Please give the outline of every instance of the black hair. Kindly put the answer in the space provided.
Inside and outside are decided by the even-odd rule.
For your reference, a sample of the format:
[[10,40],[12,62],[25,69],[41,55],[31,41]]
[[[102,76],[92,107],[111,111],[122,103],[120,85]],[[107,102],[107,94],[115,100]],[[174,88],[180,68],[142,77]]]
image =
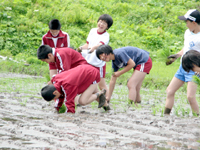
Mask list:
[[55,95],[53,93],[56,89],[54,85],[52,83],[51,85],[47,85],[41,89],[41,94],[43,98],[47,101],[50,101],[54,99]]
[[105,21],[108,25],[107,31],[112,25],[113,24],[113,20],[111,16],[107,14],[104,14],[99,17],[97,22],[99,22],[99,20],[101,20]]
[[199,67],[200,67],[200,52],[199,52],[195,50],[190,50],[184,54],[182,58],[182,66],[185,71],[188,72],[191,70],[193,70],[194,66],[195,65]]
[[[194,21],[199,25],[200,25],[200,22]],[[187,19],[188,21],[193,22],[193,20]]]
[[48,59],[48,54],[51,53],[52,53],[52,48],[48,45],[42,45],[38,48],[37,53],[38,60],[39,59]]
[[56,30],[60,30],[61,29],[61,25],[58,19],[54,19],[50,21],[49,24],[49,29]]
[[[195,21],[199,26],[200,24],[200,13],[197,9],[196,11],[192,12],[190,15],[195,18],[196,18],[196,21]],[[191,23],[192,22],[194,21],[188,18],[187,21],[188,19]]]
[[96,50],[96,56],[100,59],[99,55],[103,54],[104,52],[106,55],[113,54],[113,50],[111,46],[107,45],[100,45]]

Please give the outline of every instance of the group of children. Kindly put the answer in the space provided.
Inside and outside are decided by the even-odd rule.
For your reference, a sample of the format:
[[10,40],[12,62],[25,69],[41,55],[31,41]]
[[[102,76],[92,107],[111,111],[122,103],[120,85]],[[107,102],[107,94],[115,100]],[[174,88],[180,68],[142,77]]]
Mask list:
[[[49,22],[49,32],[43,36],[43,41],[49,41],[49,42],[42,42],[42,45],[38,49],[37,55],[39,59],[48,63],[49,65],[51,81],[42,89],[41,93],[44,99],[48,101],[55,99],[56,103],[55,107],[58,112],[64,102],[68,112],[75,113],[75,103],[78,105],[86,105],[96,100],[99,102],[98,108],[102,107],[106,110],[109,110],[110,108],[106,99],[106,95],[108,90],[105,81],[106,67],[106,63],[98,59],[96,55],[96,48],[101,45],[109,43],[109,35],[106,30],[108,30],[113,25],[113,20],[111,16],[107,14],[102,14],[97,21],[97,28],[93,28],[90,32],[87,39],[87,43],[75,50],[69,46],[69,38],[68,34],[61,31],[61,26],[59,21],[56,18]],[[57,93],[51,94],[53,92],[49,89],[53,89],[60,94],[60,97],[56,96]],[[97,84],[98,84],[101,91],[98,90]],[[48,44],[51,41],[54,45]],[[51,36],[47,36],[47,34],[51,34]],[[62,36],[59,35],[63,32]],[[48,95],[51,95],[49,99]],[[62,43],[64,44],[57,44]]]
[[[109,41],[109,35],[107,31],[113,24],[113,20],[111,16],[107,14],[102,14],[97,21],[97,28],[91,29],[87,38],[86,44],[83,45],[76,49],[70,48],[69,35],[61,30],[60,20],[54,19],[49,22],[49,32],[42,37],[42,44],[38,49],[37,53],[38,59],[49,63],[51,81],[41,90],[41,94],[44,99],[48,101],[55,100],[56,102],[55,108],[58,112],[62,105],[64,104],[67,108],[66,112],[75,113],[75,105],[86,105],[96,100],[99,102],[98,108],[102,107],[106,110],[110,110],[109,103],[118,77],[132,69],[134,70],[132,75],[128,81],[127,85],[129,92],[128,98],[131,103],[141,103],[140,91],[141,85],[147,73],[148,75],[152,67],[152,61],[149,55],[149,52],[139,48],[130,46],[119,48],[114,50],[108,45]],[[177,54],[169,56],[170,61],[168,61],[167,65],[172,63],[179,57],[183,55],[182,64],[169,85],[167,89],[167,96],[164,114],[170,114],[172,108],[174,103],[174,96],[176,91],[182,86],[184,82],[188,82],[187,95],[188,101],[189,101],[193,112],[199,115],[199,108],[195,96],[197,85],[192,81],[192,77],[199,68],[200,64],[198,60],[200,53],[196,54],[192,50],[200,51],[200,40],[197,39],[200,37],[200,15],[199,11],[194,9],[195,10],[190,10],[183,16],[179,16],[179,20],[185,20],[188,28],[185,33],[184,40],[184,48]],[[109,84],[109,88],[107,88],[105,80],[106,66],[106,62],[108,62],[112,60],[112,67],[114,70]],[[193,62],[191,54],[195,56],[196,60]],[[123,68],[122,71],[118,69]]]

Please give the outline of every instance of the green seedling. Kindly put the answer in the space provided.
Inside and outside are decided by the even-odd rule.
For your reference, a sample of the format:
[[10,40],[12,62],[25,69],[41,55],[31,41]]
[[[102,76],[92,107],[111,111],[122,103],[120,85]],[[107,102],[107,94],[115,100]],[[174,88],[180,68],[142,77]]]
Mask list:
[[164,107],[162,107],[161,113],[161,117],[164,117]]
[[157,108],[156,107],[152,107],[152,114],[155,116],[157,112]]
[[63,103],[59,110],[59,113],[65,113],[66,111],[66,107]]
[[194,112],[192,113],[194,117],[198,117],[197,113]]
[[27,102],[27,100],[28,99],[24,100],[21,102],[19,103],[23,106],[26,106]]
[[185,109],[183,107],[181,108],[182,116],[185,116]]
[[200,85],[200,80],[199,76],[194,75],[193,77],[193,81],[198,85]]
[[114,110],[115,112],[117,107],[116,104],[113,104],[112,107]]
[[91,103],[91,107],[92,109],[96,109],[97,107],[97,102],[95,101]]

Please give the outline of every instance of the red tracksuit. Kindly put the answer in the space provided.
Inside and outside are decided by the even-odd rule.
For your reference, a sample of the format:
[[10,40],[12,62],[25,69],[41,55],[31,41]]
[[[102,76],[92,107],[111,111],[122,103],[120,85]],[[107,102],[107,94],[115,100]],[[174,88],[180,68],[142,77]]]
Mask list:
[[[42,45],[48,45],[53,48],[59,48],[66,47],[70,47],[70,41],[68,33],[64,32],[60,30],[59,34],[55,37],[54,38],[50,32],[49,30],[42,38]],[[56,37],[57,41],[56,44],[55,42],[54,44],[53,38],[55,39]],[[49,63],[49,68],[52,68],[50,67],[54,64],[53,63]]]
[[64,101],[67,109],[67,112],[75,113],[75,105],[74,100],[77,95],[82,93],[92,84],[98,83],[100,81],[100,77],[99,70],[92,66],[88,64],[83,64],[85,65],[80,65],[72,69],[63,72],[54,76],[51,81],[54,85],[57,90],[61,93],[63,98],[59,98],[59,101],[55,107],[58,108],[57,111],[61,107]]
[[[53,48],[57,48],[68,47],[70,46],[69,35],[67,33],[60,30],[60,31],[57,37],[53,37],[51,33],[50,32],[49,30],[42,38],[42,45],[48,45]],[[57,38],[57,42],[56,45],[54,45],[53,38]]]
[[56,63],[52,63],[49,67],[50,67],[50,70],[55,69],[59,70],[58,71],[58,73],[65,71],[66,71],[79,65],[86,64],[87,64],[87,62],[83,56],[78,52],[70,48],[66,48],[68,47],[64,48],[56,48],[53,54],[54,54],[55,62]]

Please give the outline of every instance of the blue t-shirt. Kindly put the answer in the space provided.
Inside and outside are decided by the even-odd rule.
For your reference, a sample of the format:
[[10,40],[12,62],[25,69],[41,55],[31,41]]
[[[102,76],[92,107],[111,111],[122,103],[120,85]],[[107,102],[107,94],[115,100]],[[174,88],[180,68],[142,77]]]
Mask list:
[[123,67],[127,66],[127,61],[128,63],[129,59],[132,59],[135,63],[136,64],[134,68],[138,65],[142,63],[148,62],[147,61],[149,58],[149,52],[146,51],[138,48],[137,47],[133,47],[129,46],[128,47],[124,47],[116,49],[113,51],[115,58],[115,60],[112,60],[112,68],[114,69],[114,73],[115,72],[119,70],[119,68],[123,68]]

